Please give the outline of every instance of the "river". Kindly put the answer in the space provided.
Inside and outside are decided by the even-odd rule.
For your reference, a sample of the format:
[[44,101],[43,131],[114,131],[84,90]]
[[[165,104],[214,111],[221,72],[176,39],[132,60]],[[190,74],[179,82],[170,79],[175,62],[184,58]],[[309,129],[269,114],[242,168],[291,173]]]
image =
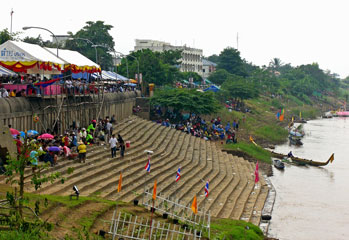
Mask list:
[[310,121],[304,125],[305,134],[302,147],[291,146],[287,143],[276,147],[275,151],[287,154],[291,149],[295,156],[325,162],[329,158],[332,153],[335,153],[334,161],[326,166],[322,167],[302,166],[296,166],[285,163],[285,170],[281,171],[277,169],[273,169],[274,176],[270,178],[272,183],[276,190],[276,199],[272,214],[272,218],[269,229],[269,236],[284,240],[292,240],[331,239],[340,240],[349,239],[349,186],[349,119],[341,118],[334,118],[330,119],[319,119]]

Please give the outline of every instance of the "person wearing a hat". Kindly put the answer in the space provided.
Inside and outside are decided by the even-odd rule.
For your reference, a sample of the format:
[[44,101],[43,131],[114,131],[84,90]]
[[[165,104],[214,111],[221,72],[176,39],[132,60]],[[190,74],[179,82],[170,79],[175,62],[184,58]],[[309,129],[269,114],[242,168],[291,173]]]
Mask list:
[[77,143],[79,144],[78,148],[79,154],[79,160],[80,164],[81,162],[85,163],[86,159],[86,144],[85,146],[84,142],[80,141]]
[[80,140],[81,141],[85,142],[86,141],[87,133],[85,128],[82,128],[79,134]]

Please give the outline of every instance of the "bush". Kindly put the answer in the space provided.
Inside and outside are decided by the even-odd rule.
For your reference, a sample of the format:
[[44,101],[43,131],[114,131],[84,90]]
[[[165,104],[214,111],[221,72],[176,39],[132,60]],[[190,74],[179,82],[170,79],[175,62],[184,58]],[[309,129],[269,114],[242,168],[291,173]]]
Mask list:
[[291,101],[295,103],[299,106],[303,106],[304,103],[296,97],[292,95],[288,95],[287,98]]
[[0,239],[13,240],[47,240],[50,238],[42,236],[42,234],[32,233],[17,231],[1,231],[0,234]]

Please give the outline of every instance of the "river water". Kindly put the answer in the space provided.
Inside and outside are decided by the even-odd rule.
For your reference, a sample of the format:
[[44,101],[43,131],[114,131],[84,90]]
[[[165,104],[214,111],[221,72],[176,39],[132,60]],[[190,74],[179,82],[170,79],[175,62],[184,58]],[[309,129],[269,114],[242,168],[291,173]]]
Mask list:
[[309,240],[314,239],[318,240],[322,239],[339,240],[349,239],[349,130],[349,119],[341,118],[334,118],[330,119],[320,119],[310,121],[304,125],[305,134],[302,147],[291,146],[287,143],[276,147],[275,151],[287,154],[291,149],[295,156],[325,162],[333,152],[335,156],[333,163],[323,167],[301,166],[290,165],[285,163],[285,170],[281,171],[277,169],[273,168],[274,176],[270,178],[276,190],[276,198],[269,230],[270,237],[274,237],[283,240]]

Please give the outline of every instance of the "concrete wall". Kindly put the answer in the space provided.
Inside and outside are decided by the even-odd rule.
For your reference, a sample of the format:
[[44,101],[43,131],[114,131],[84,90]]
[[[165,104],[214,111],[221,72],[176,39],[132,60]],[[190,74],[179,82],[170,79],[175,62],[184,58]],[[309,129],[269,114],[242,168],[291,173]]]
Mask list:
[[[36,98],[24,97],[0,99],[0,125],[6,126],[10,125],[14,128],[21,131],[33,129],[42,132],[52,128],[54,122],[56,121],[58,112],[60,111],[59,118],[60,125],[59,123],[61,133],[69,127],[75,121],[78,126],[85,127],[94,119],[96,119],[98,115],[102,118],[107,116],[111,116],[115,114],[116,120],[121,120],[133,114],[132,109],[136,104],[136,98],[140,96],[140,92],[128,92],[124,93],[108,93],[104,94],[104,101],[102,95],[76,96],[69,96],[69,98],[64,98],[60,96],[51,98]],[[33,118],[34,116],[38,116],[41,121],[34,123]],[[101,109],[101,103],[103,99],[103,106]]]

